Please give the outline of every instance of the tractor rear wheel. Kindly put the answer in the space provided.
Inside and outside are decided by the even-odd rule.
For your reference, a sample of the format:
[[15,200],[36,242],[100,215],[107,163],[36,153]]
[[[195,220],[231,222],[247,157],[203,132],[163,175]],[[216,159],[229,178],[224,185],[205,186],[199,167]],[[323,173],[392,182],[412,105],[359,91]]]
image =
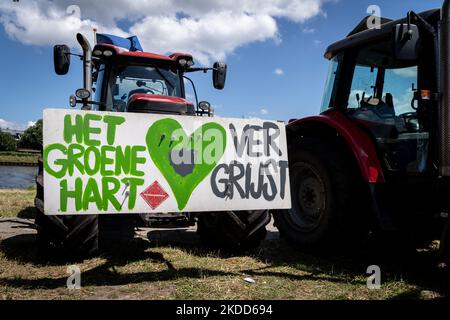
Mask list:
[[84,256],[94,254],[98,249],[99,236],[98,227],[98,215],[74,216],[48,216],[44,214],[44,195],[43,168],[42,155],[39,158],[39,169],[36,181],[37,191],[35,199],[36,215],[35,220],[35,224],[37,228],[37,236],[38,246],[41,251],[50,252],[57,251],[72,256]]
[[229,251],[242,251],[252,249],[259,246],[262,240],[264,240],[266,235],[266,226],[270,221],[270,213],[266,210],[259,210],[255,211],[234,211],[198,214],[197,230],[201,240],[205,245]]
[[359,236],[365,234],[365,224],[367,216],[367,209],[362,206],[364,202],[363,186],[352,164],[338,148],[325,140],[317,139],[305,139],[295,146],[295,150],[290,150],[289,157],[292,209],[288,210],[279,210],[274,213],[275,225],[279,230],[281,236],[296,247],[306,250],[328,251],[330,249],[347,249],[355,245]]

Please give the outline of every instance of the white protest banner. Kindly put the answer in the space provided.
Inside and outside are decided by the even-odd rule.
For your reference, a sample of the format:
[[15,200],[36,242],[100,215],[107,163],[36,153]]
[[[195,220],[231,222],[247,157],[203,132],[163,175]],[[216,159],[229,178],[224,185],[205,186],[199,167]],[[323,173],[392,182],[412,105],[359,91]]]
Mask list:
[[236,119],[148,114],[102,112],[54,109],[45,109],[44,114],[44,193],[45,213],[49,215],[168,212],[198,212],[236,210],[287,209],[291,207],[285,125],[281,122],[247,119]]

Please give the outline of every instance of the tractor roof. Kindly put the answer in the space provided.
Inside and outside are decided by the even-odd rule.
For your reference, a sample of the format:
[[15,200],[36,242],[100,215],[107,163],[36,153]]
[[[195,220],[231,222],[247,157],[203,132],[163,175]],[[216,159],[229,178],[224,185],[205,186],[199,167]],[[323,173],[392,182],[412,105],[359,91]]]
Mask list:
[[[354,47],[385,37],[391,33],[395,25],[401,23],[406,23],[406,18],[400,19],[395,21],[387,18],[381,18],[381,29],[368,29],[367,23],[370,16],[367,16],[343,39],[330,45],[327,49],[325,55],[327,59],[333,58],[337,53],[346,49]],[[419,15],[428,22],[433,25],[440,19],[440,9],[433,9],[420,13]]]
[[125,50],[117,46],[110,44],[97,44],[93,50],[93,56],[97,57],[103,55],[104,50],[108,50],[112,51],[115,56],[119,56],[131,58],[135,58],[137,60],[150,60],[154,62],[156,61],[172,63],[172,62],[176,63],[179,59],[184,57],[189,59],[193,59],[191,54],[183,53],[174,53],[168,56],[148,52],[136,51],[131,51]]

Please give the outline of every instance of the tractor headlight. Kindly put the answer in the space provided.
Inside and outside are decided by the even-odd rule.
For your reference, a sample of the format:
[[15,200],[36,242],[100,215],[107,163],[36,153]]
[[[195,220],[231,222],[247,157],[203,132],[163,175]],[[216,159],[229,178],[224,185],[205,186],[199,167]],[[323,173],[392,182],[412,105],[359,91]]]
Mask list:
[[178,61],[180,65],[180,66],[184,67],[187,63],[187,60],[185,59],[179,59]]
[[211,108],[211,106],[209,102],[205,101],[201,101],[199,104],[199,108],[204,111],[209,111]]
[[113,54],[113,52],[109,50],[105,50],[103,53],[104,56],[107,57],[111,57]]
[[76,97],[78,97],[80,99],[88,99],[90,96],[90,92],[87,90],[83,88],[82,89],[78,89],[76,92]]

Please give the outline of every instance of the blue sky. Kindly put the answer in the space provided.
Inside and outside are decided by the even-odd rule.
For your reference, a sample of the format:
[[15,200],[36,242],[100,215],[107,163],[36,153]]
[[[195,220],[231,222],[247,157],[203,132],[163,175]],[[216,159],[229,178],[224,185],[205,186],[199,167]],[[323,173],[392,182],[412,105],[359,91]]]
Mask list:
[[[323,55],[327,45],[344,37],[366,14],[367,7],[372,4],[380,5],[382,16],[397,18],[404,16],[409,9],[420,11],[439,7],[443,1],[431,0],[388,1],[340,0],[321,3],[320,13],[313,14],[308,18],[293,17],[273,14],[273,19],[276,23],[276,36],[263,36],[259,39],[242,40],[239,44],[231,44],[231,48],[222,48],[220,52],[210,48],[192,46],[194,52],[207,53],[199,60],[208,62],[213,61],[214,55],[225,59],[229,66],[226,89],[222,91],[213,90],[210,74],[200,74],[191,75],[196,84],[200,100],[210,101],[216,108],[217,115],[229,117],[257,117],[278,120],[286,120],[319,113],[328,64]],[[61,38],[48,31],[36,35],[36,29],[31,40],[12,39],[11,31],[6,30],[2,12],[8,11],[3,0],[0,6],[0,45],[1,49],[0,70],[1,74],[0,81],[1,94],[0,107],[0,120],[18,126],[23,126],[42,117],[42,110],[47,107],[68,108],[68,98],[82,83],[82,71],[80,62],[73,58],[71,69],[67,76],[59,77],[54,74],[51,43],[55,44]],[[144,30],[144,21],[140,26],[123,18],[115,26],[126,32]],[[184,50],[187,45],[177,41]],[[273,28],[270,21],[262,19],[268,22],[268,28]],[[104,25],[112,25],[103,18]],[[144,50],[153,50],[144,44]],[[179,47],[174,47],[172,51],[179,51]],[[94,16],[96,11],[87,11]],[[41,21],[44,30],[46,21]],[[10,7],[16,5],[11,0]],[[45,0],[37,0],[45,5]],[[127,30],[134,24],[133,30]]]

